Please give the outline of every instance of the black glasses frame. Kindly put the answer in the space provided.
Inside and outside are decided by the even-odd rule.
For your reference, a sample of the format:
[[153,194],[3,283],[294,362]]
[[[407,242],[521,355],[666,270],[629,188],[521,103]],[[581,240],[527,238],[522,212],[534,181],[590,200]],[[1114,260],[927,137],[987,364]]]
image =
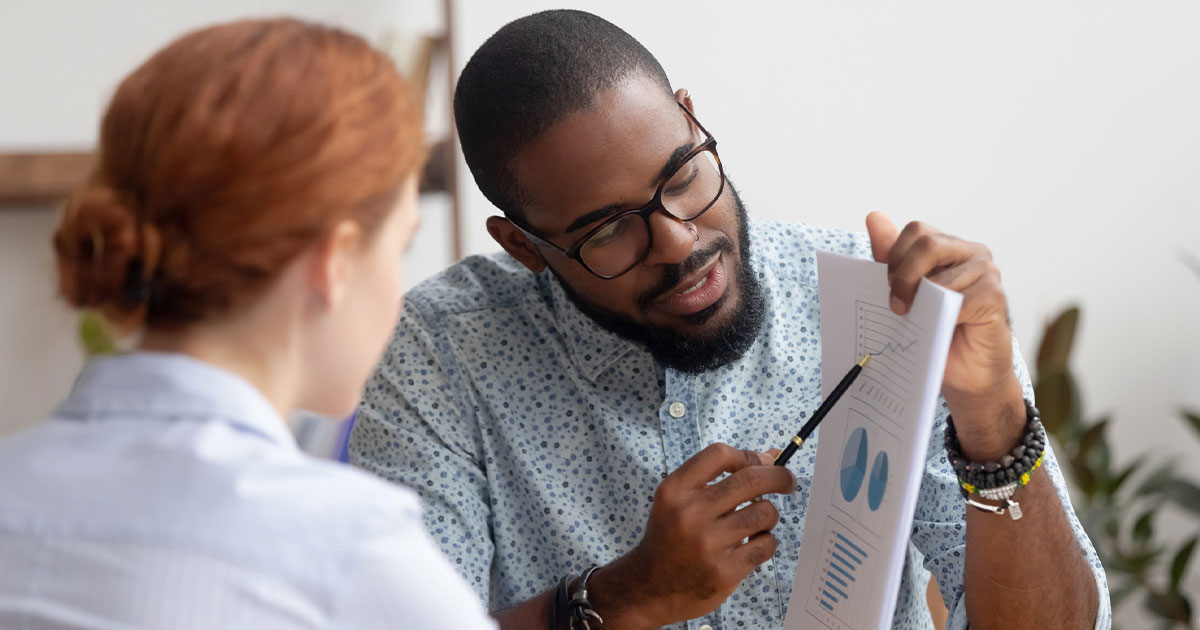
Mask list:
[[[691,150],[667,176],[660,182],[652,199],[644,206],[619,213],[605,220],[587,233],[568,248],[563,248],[539,235],[528,226],[521,224],[509,217],[509,221],[528,236],[558,251],[568,258],[577,262],[587,271],[602,279],[613,279],[626,273],[642,262],[653,248],[653,231],[650,225],[650,216],[658,210],[679,222],[690,222],[700,217],[710,209],[722,195],[726,181],[721,160],[716,148],[717,142],[714,136],[704,127],[687,107],[677,102],[678,106],[705,136],[705,140]],[[614,222],[635,214],[640,216],[645,223],[648,236],[645,250],[627,267],[616,274],[606,275],[593,270],[581,257],[580,252],[588,240]],[[721,179],[721,187],[708,205],[691,218],[681,218],[671,213],[661,201],[664,187],[691,159],[705,151],[711,152]]]

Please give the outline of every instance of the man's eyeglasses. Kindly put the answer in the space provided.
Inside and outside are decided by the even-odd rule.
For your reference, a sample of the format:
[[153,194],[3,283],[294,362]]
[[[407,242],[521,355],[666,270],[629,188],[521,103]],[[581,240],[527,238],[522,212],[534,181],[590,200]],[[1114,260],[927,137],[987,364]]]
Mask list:
[[530,228],[510,219],[525,234],[577,261],[592,274],[604,279],[611,279],[623,275],[645,259],[653,245],[650,216],[658,210],[679,221],[690,222],[701,216],[714,205],[723,192],[725,181],[722,165],[716,149],[716,140],[684,105],[678,104],[684,113],[705,136],[705,140],[690,151],[659,185],[653,198],[644,206],[614,215],[593,229],[566,250],[535,233]]

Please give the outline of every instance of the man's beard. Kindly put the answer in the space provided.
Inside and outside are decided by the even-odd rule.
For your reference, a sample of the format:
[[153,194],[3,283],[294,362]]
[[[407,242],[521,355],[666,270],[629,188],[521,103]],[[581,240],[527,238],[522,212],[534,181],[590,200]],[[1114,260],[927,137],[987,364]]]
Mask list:
[[[704,334],[684,333],[671,328],[638,322],[623,314],[612,311],[579,295],[551,268],[564,291],[578,309],[608,331],[645,346],[657,361],[668,367],[690,373],[700,373],[720,367],[740,358],[756,339],[764,320],[765,304],[762,289],[753,271],[750,256],[750,242],[746,210],[732,183],[727,181],[727,188],[732,195],[736,210],[740,251],[737,261],[736,281],[738,304],[726,323],[715,330]],[[639,305],[644,311],[653,300],[676,286],[683,277],[698,270],[719,252],[732,258],[734,246],[723,234],[712,246],[694,252],[680,264],[667,266],[662,280],[638,299]],[[683,318],[700,325],[711,318],[732,295],[728,290],[718,301],[702,310]]]

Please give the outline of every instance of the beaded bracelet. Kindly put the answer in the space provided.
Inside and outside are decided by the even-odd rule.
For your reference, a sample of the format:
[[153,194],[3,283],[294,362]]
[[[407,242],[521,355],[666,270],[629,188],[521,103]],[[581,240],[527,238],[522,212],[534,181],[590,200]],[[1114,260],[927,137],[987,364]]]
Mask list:
[[1024,433],[1018,445],[998,460],[980,463],[967,461],[963,458],[959,441],[952,417],[948,416],[944,442],[948,459],[958,478],[961,493],[970,505],[997,514],[1003,514],[1006,508],[977,503],[969,498],[972,493],[987,499],[1003,501],[1014,521],[1021,518],[1020,505],[1011,500],[1017,489],[1029,483],[1031,474],[1042,464],[1045,455],[1046,435],[1040,420],[1040,414],[1029,400],[1025,400],[1027,419]]

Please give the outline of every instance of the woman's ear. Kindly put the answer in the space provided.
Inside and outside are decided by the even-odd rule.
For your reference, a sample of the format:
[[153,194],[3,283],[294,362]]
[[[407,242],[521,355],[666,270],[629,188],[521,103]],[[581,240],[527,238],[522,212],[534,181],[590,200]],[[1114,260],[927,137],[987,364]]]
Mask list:
[[498,216],[491,216],[486,221],[487,230],[492,237],[504,250],[534,273],[539,273],[546,268],[546,261],[537,248],[524,233],[506,218]]
[[346,294],[350,275],[353,271],[353,257],[360,251],[364,234],[361,227],[356,221],[342,220],[331,229],[324,239],[318,242],[312,252],[307,275],[308,283],[311,289],[323,305],[329,307],[338,304]]

